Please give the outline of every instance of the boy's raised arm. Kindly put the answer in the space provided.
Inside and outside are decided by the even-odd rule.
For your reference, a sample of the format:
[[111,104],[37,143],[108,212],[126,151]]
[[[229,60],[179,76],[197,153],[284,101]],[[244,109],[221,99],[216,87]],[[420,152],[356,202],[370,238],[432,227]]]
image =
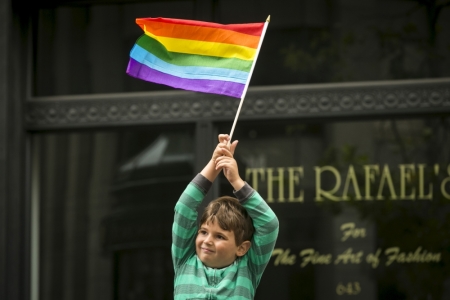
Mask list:
[[195,239],[198,231],[197,222],[197,209],[203,200],[210,188],[213,182],[221,171],[220,169],[216,169],[215,161],[218,157],[223,155],[223,148],[230,149],[233,153],[238,141],[228,146],[229,139],[228,135],[219,135],[219,143],[215,149],[211,158],[204,168],[188,185],[180,197],[175,206],[175,211],[174,222],[172,228],[172,254],[173,264],[175,269],[187,259],[191,255],[195,252]]
[[230,151],[223,150],[224,155],[216,159],[216,169],[223,169],[225,176],[233,187],[235,191],[235,195],[241,203],[246,209],[253,221],[255,232],[252,240],[252,244],[248,253],[250,263],[257,280],[256,284],[259,284],[263,272],[269,261],[277,239],[279,228],[278,220],[275,214],[260,195],[249,185],[242,180],[239,175],[237,163]]
[[188,185],[183,192],[175,206],[175,211],[174,220],[172,228],[172,246],[171,250],[173,263],[175,270],[191,255],[195,252],[195,240],[198,229],[197,226],[197,207],[200,205],[212,184],[209,180],[200,174],[198,174]]
[[270,260],[278,236],[279,228],[279,224],[278,219],[275,214],[262,197],[249,185],[246,182],[240,190],[235,191],[235,195],[241,203],[246,209],[252,219],[255,230],[252,240],[252,245],[248,252],[249,260],[251,264],[249,267],[253,268],[253,272],[257,275],[257,280],[256,284],[259,284],[263,272]]

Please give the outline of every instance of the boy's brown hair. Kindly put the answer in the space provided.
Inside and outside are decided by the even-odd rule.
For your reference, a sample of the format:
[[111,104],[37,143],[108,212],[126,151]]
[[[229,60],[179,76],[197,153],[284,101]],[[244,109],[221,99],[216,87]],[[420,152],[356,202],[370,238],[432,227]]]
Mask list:
[[241,245],[245,241],[251,241],[254,231],[253,223],[251,218],[244,207],[240,203],[237,199],[229,196],[224,196],[216,199],[209,203],[207,207],[206,207],[200,220],[200,225],[204,224],[208,222],[213,222],[217,220],[219,226],[224,230],[233,231],[235,236],[235,242],[237,246]]

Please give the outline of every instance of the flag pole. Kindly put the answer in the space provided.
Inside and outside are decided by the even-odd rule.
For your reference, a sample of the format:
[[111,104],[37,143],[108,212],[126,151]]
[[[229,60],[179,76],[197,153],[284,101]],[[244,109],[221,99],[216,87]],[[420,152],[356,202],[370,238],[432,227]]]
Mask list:
[[246,84],[243,91],[236,115],[229,135],[230,136],[229,143],[230,143],[232,138],[237,121],[238,117],[240,113],[241,109],[251,78],[254,69],[260,50],[262,44],[268,25],[270,21],[270,14],[267,18],[265,23],[263,29],[256,53],[249,74]]

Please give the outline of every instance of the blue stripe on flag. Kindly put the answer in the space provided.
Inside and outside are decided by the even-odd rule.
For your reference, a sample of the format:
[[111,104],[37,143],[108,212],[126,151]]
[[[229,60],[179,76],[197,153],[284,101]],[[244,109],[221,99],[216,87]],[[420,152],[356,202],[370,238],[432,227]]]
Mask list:
[[221,68],[190,66],[179,66],[167,63],[147,51],[143,48],[136,44],[135,44],[130,53],[130,57],[139,62],[151,68],[164,73],[174,76],[187,79],[199,79],[218,80],[246,84],[249,73],[237,70]]

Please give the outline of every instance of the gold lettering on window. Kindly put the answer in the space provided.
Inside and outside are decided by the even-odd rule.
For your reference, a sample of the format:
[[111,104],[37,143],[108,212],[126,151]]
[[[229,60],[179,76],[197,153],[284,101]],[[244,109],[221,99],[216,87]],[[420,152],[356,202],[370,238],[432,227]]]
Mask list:
[[[318,201],[322,201],[325,199],[323,198],[329,199],[335,201],[339,201],[342,199],[334,195],[338,190],[341,184],[341,178],[340,174],[336,168],[332,166],[325,166],[323,167],[314,167],[314,168],[316,175],[316,193],[315,200]],[[321,180],[321,174],[326,171],[331,172],[334,176],[336,181],[335,185],[331,190],[327,191],[322,189]]]
[[356,281],[357,282],[349,282],[345,284],[343,283],[339,283],[336,287],[336,294],[340,296],[345,295],[358,295],[361,291],[361,287],[360,283]]
[[323,265],[327,265],[331,263],[332,259],[332,255],[330,254],[321,254],[313,249],[314,248],[308,248],[310,249],[305,249],[300,252],[300,256],[302,259],[301,267],[304,267],[309,264],[313,264],[314,265],[318,264]]
[[251,186],[257,191],[258,191],[258,185],[259,179],[258,175],[261,175],[261,181],[265,182],[265,175],[264,168],[247,168],[245,177],[248,182],[251,174],[252,182]]
[[303,167],[290,167],[288,168],[289,180],[289,202],[303,202],[304,198],[304,191],[302,190],[300,191],[300,195],[296,198],[294,194],[295,186],[299,185],[300,179],[301,176],[303,179]]
[[348,171],[347,177],[345,182],[344,187],[342,198],[342,200],[348,200],[350,199],[348,195],[349,186],[351,185],[352,186],[356,196],[354,200],[361,200],[362,198],[358,184],[358,183],[355,171],[353,166],[351,165],[350,164]]
[[373,200],[374,198],[371,194],[371,186],[375,181],[375,175],[379,175],[379,166],[377,165],[366,165],[364,166],[365,176],[365,199],[368,200]]
[[395,263],[423,263],[440,262],[441,258],[441,253],[433,253],[422,249],[422,247],[418,247],[414,252],[402,252],[399,247],[392,247],[385,250],[385,254],[387,257],[386,266],[392,265],[390,264]]
[[433,196],[433,185],[430,181],[428,188],[428,192],[429,191],[427,195],[425,195],[425,191],[424,184],[425,186],[424,179],[424,170],[426,166],[425,164],[420,164],[418,165],[419,181],[419,193],[418,197],[419,199],[428,200],[432,200]]
[[357,238],[362,238],[366,237],[366,229],[364,228],[356,228],[356,227],[355,223],[351,222],[347,223],[342,224],[340,228],[343,234],[343,236],[340,241],[345,241],[349,239],[350,238],[356,239]]
[[441,184],[441,192],[443,196],[447,199],[450,199],[450,195],[445,188],[447,183],[450,182],[450,163],[447,168],[447,173],[449,176],[444,179]]
[[377,195],[377,200],[384,200],[385,198],[382,194],[382,193],[384,189],[384,184],[387,183],[390,194],[390,198],[393,200],[397,200],[397,196],[394,187],[390,171],[388,165],[384,165],[383,170],[381,176],[380,183]]
[[[328,200],[337,202],[341,201],[362,200],[428,200],[432,201],[435,193],[439,190],[433,187],[434,182],[441,180],[436,183],[440,188],[440,197],[450,200],[450,164],[446,168],[446,173],[443,177],[443,172],[437,164],[427,168],[426,164],[399,164],[397,172],[391,172],[391,167],[386,164],[381,168],[378,164],[360,166],[359,172],[354,165],[349,165],[346,172],[329,165],[312,167],[310,176],[314,171],[315,179],[313,190],[315,194],[309,199],[319,202]],[[251,182],[251,186],[256,190],[263,186],[261,195],[270,203],[304,203],[305,199],[305,191],[302,185],[306,170],[301,166],[294,167],[262,168],[246,168],[245,173],[246,181]]]
[[274,176],[273,173],[273,168],[267,168],[267,202],[274,202],[273,193],[273,182],[277,181],[278,183],[278,194],[279,192],[278,201],[280,202],[284,202],[284,185],[283,187],[284,181],[284,168],[277,168],[278,176]]
[[[413,164],[401,164],[399,165],[400,171],[400,199],[403,200],[414,200],[416,197],[415,187],[413,186],[412,185],[412,179],[415,175],[415,165]],[[406,195],[406,187],[407,185],[411,186],[411,193],[408,195]]]
[[274,261],[274,265],[276,266],[281,265],[294,265],[296,262],[296,255],[290,253],[291,250],[289,248],[285,250],[281,248],[275,248],[272,254],[272,257],[276,257]]
[[353,248],[348,248],[348,249],[343,252],[344,253],[339,254],[334,262],[334,264],[360,264],[362,261],[363,251],[353,252]]

